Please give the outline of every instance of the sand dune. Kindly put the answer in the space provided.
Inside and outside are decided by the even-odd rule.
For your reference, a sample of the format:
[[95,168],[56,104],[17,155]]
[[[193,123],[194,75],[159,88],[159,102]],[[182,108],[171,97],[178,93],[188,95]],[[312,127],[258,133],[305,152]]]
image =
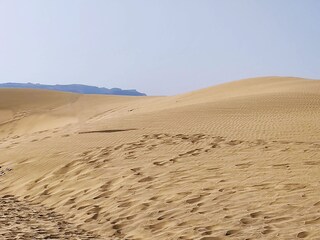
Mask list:
[[[319,179],[320,163],[320,81],[295,78],[268,77],[237,81],[185,94],[168,97],[129,97],[84,95],[35,90],[0,89],[0,199],[2,206],[0,221],[0,239],[50,239],[55,237],[59,239],[213,239],[320,239],[320,183]],[[15,222],[9,226],[6,221]]]

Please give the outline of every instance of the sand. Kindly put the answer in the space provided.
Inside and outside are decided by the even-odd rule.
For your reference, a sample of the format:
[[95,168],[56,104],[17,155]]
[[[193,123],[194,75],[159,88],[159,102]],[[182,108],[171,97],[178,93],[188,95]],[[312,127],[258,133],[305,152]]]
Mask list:
[[168,97],[129,97],[73,94],[39,90],[0,89],[0,210],[0,239],[92,239],[199,239],[203,240],[234,239],[320,239],[320,81],[295,78],[266,77],[237,81],[185,94]]

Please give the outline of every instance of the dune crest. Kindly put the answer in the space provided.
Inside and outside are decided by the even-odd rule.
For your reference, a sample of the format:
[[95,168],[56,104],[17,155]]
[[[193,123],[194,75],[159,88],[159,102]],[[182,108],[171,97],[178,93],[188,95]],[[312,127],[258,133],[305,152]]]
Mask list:
[[[164,97],[131,97],[84,95],[35,90],[0,89],[0,183],[0,200],[5,203],[3,209],[14,208],[23,211],[39,225],[46,220],[46,230],[35,233],[32,229],[17,227],[13,228],[2,223],[7,219],[0,217],[0,236],[5,237],[11,232],[22,233],[29,239],[59,235],[59,225],[67,220],[63,231],[80,239],[193,239],[315,239],[319,237],[320,185],[319,179],[320,163],[320,81],[297,78],[267,77],[237,81],[176,96]],[[43,215],[31,214],[32,210],[41,206],[45,210]],[[22,217],[18,217],[23,224],[28,225]],[[17,220],[15,211],[10,217]]]

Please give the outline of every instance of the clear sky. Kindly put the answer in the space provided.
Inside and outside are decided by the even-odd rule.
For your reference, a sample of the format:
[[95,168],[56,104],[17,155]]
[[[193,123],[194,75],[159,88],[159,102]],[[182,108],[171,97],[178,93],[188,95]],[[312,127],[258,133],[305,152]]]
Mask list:
[[27,0],[0,0],[0,82],[29,82],[51,84],[61,84],[78,83],[108,87],[133,88],[151,95],[172,95],[243,78],[268,75],[293,76],[320,79],[320,1],[316,0]]

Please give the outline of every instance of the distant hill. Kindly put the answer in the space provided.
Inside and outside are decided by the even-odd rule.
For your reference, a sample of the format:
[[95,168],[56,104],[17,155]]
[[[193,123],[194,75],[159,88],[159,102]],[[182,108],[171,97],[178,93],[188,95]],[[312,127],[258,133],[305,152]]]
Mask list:
[[45,85],[41,84],[25,83],[2,83],[4,84],[0,84],[0,88],[19,88],[40,89],[53,90],[67,92],[86,94],[95,94],[116,95],[137,96],[146,96],[146,94],[138,92],[137,90],[133,89],[127,90],[123,90],[119,88],[112,88],[110,89],[106,88],[102,88],[94,86],[83,85],[79,84],[61,85]]

